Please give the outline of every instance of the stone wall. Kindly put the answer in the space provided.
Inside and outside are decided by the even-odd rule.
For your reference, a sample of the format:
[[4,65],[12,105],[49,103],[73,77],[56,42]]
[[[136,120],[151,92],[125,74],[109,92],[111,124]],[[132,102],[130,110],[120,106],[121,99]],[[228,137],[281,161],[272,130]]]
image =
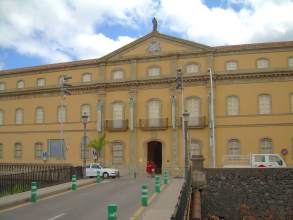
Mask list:
[[293,169],[288,168],[276,169],[251,169],[253,168],[238,169],[232,168],[234,169],[205,169],[207,181],[207,186],[202,191],[202,211],[204,219],[208,219],[208,216],[220,216],[225,219],[234,220],[243,219],[244,216],[251,216],[245,219],[272,219],[276,220],[281,219],[293,219]]

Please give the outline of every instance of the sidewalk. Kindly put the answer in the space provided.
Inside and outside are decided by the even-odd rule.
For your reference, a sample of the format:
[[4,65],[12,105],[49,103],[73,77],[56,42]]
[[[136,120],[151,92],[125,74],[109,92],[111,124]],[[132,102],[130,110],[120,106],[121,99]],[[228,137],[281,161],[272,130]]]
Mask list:
[[152,220],[156,219],[165,220],[169,220],[173,213],[179,197],[180,191],[184,182],[183,178],[178,179],[176,178],[177,179],[172,179],[170,184],[159,194],[157,196],[153,202],[147,207],[138,219],[143,220]]
[[[28,202],[30,202],[31,195],[31,191],[26,191],[28,192],[19,193],[2,197],[0,199],[0,210],[1,210],[14,206],[22,204]],[[43,198],[48,197],[52,195],[71,190],[71,181],[67,183],[61,184],[49,187],[41,188],[43,189],[38,189],[38,198]],[[95,182],[95,178],[91,178],[93,179],[85,179],[77,180],[77,186],[80,187],[86,185],[88,185]]]

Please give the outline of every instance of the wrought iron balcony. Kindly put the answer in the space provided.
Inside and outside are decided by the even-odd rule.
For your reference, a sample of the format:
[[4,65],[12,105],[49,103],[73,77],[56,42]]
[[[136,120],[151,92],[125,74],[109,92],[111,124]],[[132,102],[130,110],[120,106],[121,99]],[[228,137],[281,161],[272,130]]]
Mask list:
[[106,129],[109,131],[126,131],[128,128],[128,120],[106,120]]
[[163,130],[168,129],[168,118],[151,118],[147,119],[140,119],[139,122],[140,128],[143,130]]

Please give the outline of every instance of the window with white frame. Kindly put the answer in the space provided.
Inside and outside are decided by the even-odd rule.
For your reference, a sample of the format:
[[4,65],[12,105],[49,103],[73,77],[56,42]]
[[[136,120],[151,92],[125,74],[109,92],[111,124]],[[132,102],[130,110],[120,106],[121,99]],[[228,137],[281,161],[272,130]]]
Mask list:
[[259,114],[270,114],[271,112],[271,96],[268,94],[261,94],[263,95],[259,95],[258,106],[259,104]]
[[240,97],[232,95],[234,96],[228,96],[226,101],[227,115],[239,115],[239,98]]
[[24,120],[24,110],[20,108],[18,108],[17,110],[16,108],[15,117],[15,123],[18,124],[23,124]]
[[123,165],[124,163],[124,147],[122,143],[120,142],[114,142],[112,145],[112,164],[115,165]]
[[230,61],[226,62],[226,70],[229,71],[233,71],[238,69],[238,63],[235,61]]
[[273,152],[273,148],[272,139],[268,138],[263,138],[260,142],[260,154],[272,154]]
[[114,71],[113,71],[112,75],[112,79],[115,80],[122,80],[124,78],[124,74],[123,70],[116,70]]
[[89,104],[83,104],[81,107],[81,117],[83,115],[87,115],[88,117],[88,121],[90,121],[91,112],[91,108]]
[[123,109],[123,105],[124,104],[116,102],[118,103],[113,103],[112,107],[113,123],[113,128],[122,128],[123,126],[123,113],[124,115]]
[[66,106],[58,106],[57,112],[58,116],[58,121],[59,123],[64,122],[66,122],[66,118],[67,112]]
[[188,64],[186,67],[186,73],[189,74],[194,74],[199,72],[199,65],[197,64]]
[[188,124],[191,126],[195,126],[199,124],[200,110],[200,98],[198,97],[191,97],[186,99],[186,109],[189,113],[189,119]]
[[37,80],[37,87],[45,87],[45,84],[46,82],[44,78],[40,78],[38,79]]
[[160,113],[161,102],[158,100],[152,100],[148,102],[148,110],[149,126],[152,127],[156,127],[160,125],[160,117],[161,111]]
[[82,76],[82,82],[90,82],[92,79],[92,74],[90,73],[84,73]]
[[44,108],[42,107],[37,107],[35,113],[35,122],[38,123],[43,123],[44,121]]
[[269,68],[269,60],[267,59],[261,58],[263,59],[258,59],[257,62],[257,69],[262,69]]
[[25,86],[25,84],[23,80],[19,80],[17,83],[17,89],[23,89]]
[[293,57],[289,57],[288,60],[288,66],[289,68],[293,68]]
[[291,93],[290,96],[290,103],[291,113],[293,113],[293,93]]
[[14,158],[17,159],[22,159],[22,144],[20,143],[15,143],[14,150]]
[[43,148],[43,144],[40,142],[36,142],[38,143],[35,143],[34,149],[35,159],[38,160],[42,159]]
[[0,143],[0,159],[3,159],[4,155],[3,156],[4,152],[3,154],[4,148],[3,150],[3,145],[4,144]]
[[234,157],[230,159],[237,159],[236,156],[239,156],[241,154],[240,149],[240,141],[237,139],[230,139],[228,142],[228,150],[227,152],[230,157]]
[[6,84],[4,82],[0,82],[0,91],[4,91],[6,88]]
[[148,69],[148,76],[152,77],[157,76],[161,75],[160,74],[160,68],[158,67],[152,67]]
[[201,149],[201,142],[197,140],[191,140],[190,149],[190,157],[192,157],[194,155],[200,155],[202,154]]
[[4,111],[0,109],[0,126],[3,125],[4,125]]

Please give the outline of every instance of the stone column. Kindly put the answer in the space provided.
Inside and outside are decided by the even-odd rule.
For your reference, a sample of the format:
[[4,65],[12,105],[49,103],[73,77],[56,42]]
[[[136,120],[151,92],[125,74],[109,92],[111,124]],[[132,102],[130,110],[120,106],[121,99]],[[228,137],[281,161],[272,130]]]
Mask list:
[[105,68],[106,70],[105,65],[106,67],[105,63],[101,63],[100,65],[99,63],[99,76],[98,77],[99,81],[104,81],[105,79]]
[[131,80],[136,80],[137,78],[137,61],[135,60],[131,60],[131,64],[130,62],[131,68],[130,67],[131,71],[131,78],[130,76]]
[[177,57],[176,56],[172,56],[170,59],[170,73],[172,76],[176,76],[177,66]]
[[137,119],[136,117],[137,113],[136,104],[137,94],[137,90],[135,89],[131,89],[129,92],[129,121],[130,141],[130,171],[133,175],[133,176],[137,174],[138,170],[137,163],[138,163],[137,158]]

